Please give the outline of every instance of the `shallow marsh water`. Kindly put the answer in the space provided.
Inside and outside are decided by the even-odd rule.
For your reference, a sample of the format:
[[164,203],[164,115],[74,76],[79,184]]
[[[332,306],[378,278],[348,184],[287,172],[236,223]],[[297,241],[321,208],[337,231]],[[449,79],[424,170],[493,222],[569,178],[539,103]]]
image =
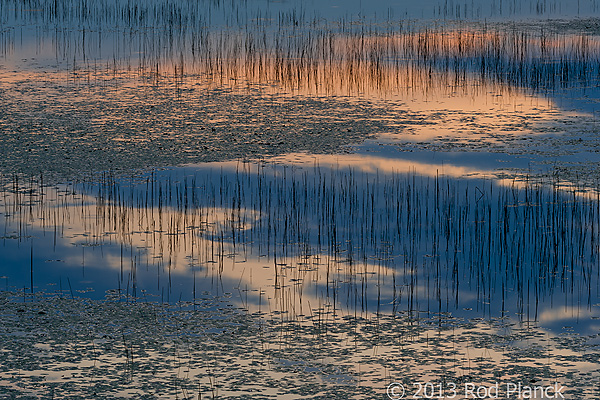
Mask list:
[[596,398],[600,384],[598,345],[600,302],[597,104],[600,69],[599,11],[597,1],[431,1],[408,6],[403,2],[337,2],[39,1],[0,1],[0,219],[0,304],[0,398],[387,398],[386,385],[398,381],[414,392],[413,382],[544,385],[563,384],[570,399]]
[[[59,185],[8,178],[1,197],[4,219],[3,252],[7,265],[21,266],[5,271],[5,345],[25,349],[17,355],[6,352],[4,386],[19,394],[19,382],[35,393],[88,393],[114,390],[115,395],[212,395],[286,398],[290,396],[374,398],[394,378],[410,385],[413,379],[454,381],[561,382],[572,396],[587,396],[597,389],[587,380],[597,375],[598,311],[598,195],[567,183],[490,179],[489,172],[375,157],[349,155],[317,158],[312,162],[263,164],[231,162],[164,170],[128,178],[103,175],[79,184]],[[78,348],[78,354],[67,356],[65,346]],[[27,333],[29,324],[40,324],[32,333]],[[104,373],[101,382],[89,378]],[[45,357],[58,358],[45,364]]]

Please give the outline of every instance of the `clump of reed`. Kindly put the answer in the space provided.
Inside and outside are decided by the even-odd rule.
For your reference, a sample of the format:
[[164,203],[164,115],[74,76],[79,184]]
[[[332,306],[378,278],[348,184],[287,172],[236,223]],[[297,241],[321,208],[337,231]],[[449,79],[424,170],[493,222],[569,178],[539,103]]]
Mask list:
[[[357,312],[450,311],[464,304],[461,296],[475,295],[480,311],[491,314],[510,307],[519,309],[524,318],[535,318],[539,303],[559,296],[568,299],[569,304],[588,304],[595,299],[599,275],[598,240],[600,233],[600,195],[597,188],[576,187],[557,180],[516,180],[500,185],[493,181],[464,181],[438,175],[429,177],[408,173],[361,172],[356,170],[315,167],[296,170],[288,166],[240,163],[237,169],[183,174],[159,171],[140,178],[125,179],[104,173],[98,180],[67,186],[45,186],[41,179],[13,177],[2,187],[2,211],[5,215],[5,243],[9,242],[8,232],[23,241],[37,229],[39,220],[45,230],[53,232],[55,242],[63,237],[68,221],[80,220],[89,245],[120,248],[121,277],[130,294],[135,295],[140,273],[157,270],[157,288],[152,291],[170,291],[172,271],[186,271],[191,277],[189,297],[197,297],[196,286],[208,279],[221,286],[228,264],[256,258],[266,268],[253,274],[272,278],[268,284],[275,290],[278,307],[294,316],[303,297],[316,295],[320,305]],[[261,302],[247,288],[237,285],[245,294],[245,303]]]
[[[150,2],[142,5],[135,2],[92,3],[83,0],[75,3],[59,1],[50,3],[32,0],[23,4],[4,1],[0,13],[8,27],[15,21],[46,26],[63,26],[61,34],[52,38],[57,60],[63,60],[78,82],[106,82],[121,76],[139,78],[151,85],[195,83],[201,81],[210,86],[261,87],[265,85],[281,89],[319,94],[338,94],[355,95],[368,92],[386,94],[409,90],[426,91],[436,88],[459,88],[468,86],[470,90],[485,90],[490,87],[506,89],[525,88],[535,92],[545,92],[573,86],[585,87],[597,81],[600,70],[600,43],[593,31],[569,32],[552,21],[534,26],[524,24],[492,23],[465,21],[445,21],[422,24],[408,20],[369,21],[346,19],[327,21],[309,17],[305,11],[295,9],[274,13],[244,8],[249,6],[218,2],[209,5],[196,2]],[[4,55],[13,54],[15,37],[8,28],[0,41]],[[40,46],[50,39],[46,30],[38,30]]]

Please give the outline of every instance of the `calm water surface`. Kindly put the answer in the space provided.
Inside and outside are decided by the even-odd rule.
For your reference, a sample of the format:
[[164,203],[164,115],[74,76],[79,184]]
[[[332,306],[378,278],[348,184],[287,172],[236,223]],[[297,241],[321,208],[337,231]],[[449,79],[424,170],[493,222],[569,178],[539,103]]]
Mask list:
[[402,383],[411,397],[427,381],[436,388],[435,398],[450,398],[452,386],[499,384],[501,397],[509,384],[532,386],[564,385],[566,399],[587,399],[599,396],[600,212],[597,123],[600,67],[599,12],[597,1],[512,1],[340,2],[36,1],[0,1],[0,318],[0,398],[389,398],[385,389],[393,382]]

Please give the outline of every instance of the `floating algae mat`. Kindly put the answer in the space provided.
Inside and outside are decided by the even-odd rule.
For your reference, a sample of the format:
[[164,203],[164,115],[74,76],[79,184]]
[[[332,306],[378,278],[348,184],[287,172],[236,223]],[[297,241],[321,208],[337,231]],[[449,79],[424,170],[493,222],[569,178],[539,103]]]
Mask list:
[[392,379],[407,384],[428,379],[451,382],[518,382],[524,385],[561,383],[569,388],[565,394],[571,398],[591,398],[597,393],[590,386],[590,378],[598,374],[597,335],[585,336],[567,331],[558,336],[538,328],[519,326],[508,318],[467,320],[436,313],[417,315],[403,313],[362,317],[340,314],[325,306],[311,310],[310,314],[290,320],[277,314],[253,313],[234,307],[227,298],[201,296],[194,301],[169,305],[142,301],[132,302],[113,294],[103,302],[52,295],[14,293],[4,292],[1,299],[3,324],[0,335],[2,358],[0,385],[4,398],[290,398],[382,398],[382,390]]
[[[155,1],[149,2],[31,1],[26,4],[7,0],[0,2],[0,121],[3,133],[0,137],[0,170],[6,173],[53,173],[66,180],[90,171],[117,171],[246,158],[256,159],[298,152],[334,154],[372,138],[402,148],[443,151],[492,151],[531,157],[543,154],[546,163],[560,162],[584,172],[598,164],[597,107],[600,48],[597,1],[528,2],[486,1],[466,3],[430,1],[420,12],[404,5],[375,2],[363,11],[359,1],[336,13],[335,4],[305,5],[298,3]],[[574,12],[587,17],[573,20],[556,19]],[[521,21],[532,14],[538,18]]]
[[261,313],[251,313],[232,306],[227,299],[202,295],[194,301],[170,305],[142,301],[132,302],[112,295],[105,301],[95,301],[52,295],[7,293],[2,294],[2,373],[0,382],[4,398],[227,398],[381,398],[381,389],[392,379],[407,383],[431,379],[459,382],[511,382],[547,384],[559,381],[568,387],[569,398],[589,398],[597,393],[589,388],[591,376],[597,376],[597,335],[584,336],[571,332],[555,335],[541,329],[519,326],[506,317],[486,321],[458,319],[442,314],[372,316],[367,318],[339,314],[326,307],[312,310],[313,314],[291,320]]

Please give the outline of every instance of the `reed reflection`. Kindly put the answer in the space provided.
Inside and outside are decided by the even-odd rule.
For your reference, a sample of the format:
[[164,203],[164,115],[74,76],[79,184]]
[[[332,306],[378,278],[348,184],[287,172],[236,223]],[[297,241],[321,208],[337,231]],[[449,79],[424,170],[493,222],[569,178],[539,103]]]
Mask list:
[[[307,304],[328,304],[344,313],[450,312],[461,314],[464,309],[476,309],[480,316],[494,316],[509,312],[528,322],[538,320],[550,304],[578,305],[583,309],[597,302],[596,279],[598,268],[598,192],[553,181],[528,180],[499,183],[474,176],[465,182],[443,174],[444,170],[432,164],[427,175],[418,175],[412,167],[399,163],[388,165],[388,170],[352,167],[298,166],[237,163],[214,165],[215,170],[207,172],[207,167],[160,172],[128,181],[105,175],[100,180],[68,187],[48,187],[36,179],[23,182],[15,178],[4,186],[3,204],[5,224],[3,242],[9,254],[29,272],[29,254],[25,256],[21,249],[36,245],[34,284],[38,288],[81,273],[70,269],[86,267],[98,281],[88,283],[100,293],[118,288],[134,297],[141,297],[140,289],[164,299],[193,299],[200,291],[235,292],[245,308],[284,312],[289,319],[306,312]],[[30,274],[19,275],[6,266],[8,285],[29,287]],[[39,261],[62,259],[62,266],[52,270],[56,264]],[[450,173],[461,175],[465,170],[443,167]]]

